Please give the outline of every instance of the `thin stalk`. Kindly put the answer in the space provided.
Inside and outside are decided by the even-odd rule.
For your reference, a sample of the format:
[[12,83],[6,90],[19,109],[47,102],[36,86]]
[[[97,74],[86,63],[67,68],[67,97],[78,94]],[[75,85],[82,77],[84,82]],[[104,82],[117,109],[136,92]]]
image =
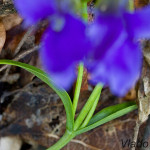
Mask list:
[[80,126],[87,115],[93,104],[99,94],[99,92],[100,94],[103,86],[101,84],[97,84],[95,88],[90,96],[88,100],[82,109],[75,122],[74,127],[74,131],[76,131]]
[[134,0],[128,0],[128,3],[129,9],[131,12],[134,11],[135,7],[134,9]]
[[80,127],[80,129],[86,127],[92,117],[94,113],[100,97],[100,93],[94,102],[92,107],[84,121]]
[[49,148],[46,150],[59,150],[65,146],[69,141],[75,137],[75,134],[73,132],[69,132],[67,129],[65,133],[63,136],[64,137],[61,137],[59,141]]
[[81,88],[82,82],[83,73],[84,67],[82,63],[81,63],[78,68],[78,75],[76,84],[74,96],[73,103],[73,116],[75,116],[75,114],[78,102]]
[[88,21],[88,17],[87,6],[87,1],[82,1],[81,3],[82,9],[81,14],[83,19],[87,22]]
[[[66,130],[65,134],[63,136],[59,141],[49,148],[46,150],[59,150],[67,144],[70,140],[76,136],[75,132],[71,131],[70,133],[69,130]],[[73,113],[74,115],[77,107],[77,105],[78,101],[81,87],[83,72],[83,65],[79,66],[79,72],[78,76],[77,83],[75,91],[75,96],[73,102]],[[83,18],[87,23],[88,20],[87,6],[87,2],[81,2],[82,10],[81,14]]]

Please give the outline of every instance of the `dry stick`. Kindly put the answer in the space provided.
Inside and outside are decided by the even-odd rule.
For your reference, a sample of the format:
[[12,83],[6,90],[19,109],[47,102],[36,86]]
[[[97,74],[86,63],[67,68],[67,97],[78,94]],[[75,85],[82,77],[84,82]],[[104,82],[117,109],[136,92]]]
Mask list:
[[[133,140],[136,144],[137,142],[137,141],[140,125],[141,127],[141,123],[137,118],[136,123],[136,125],[134,129],[134,133]],[[136,146],[134,147],[132,147],[131,150],[135,150]]]
[[[15,58],[12,60],[17,61],[21,59],[27,55],[35,51],[41,47],[38,45],[26,51],[19,55]],[[4,66],[0,68],[0,72],[6,69],[9,65],[4,65]]]
[[7,77],[11,68],[11,66],[8,66],[6,72],[5,70],[4,78]]
[[38,45],[26,51],[19,55],[15,58],[12,60],[17,61],[23,58],[27,55],[35,51],[41,47]]
[[34,30],[34,26],[30,27],[29,29],[25,34],[22,39],[19,43],[15,51],[14,56],[18,53],[26,40],[29,36]]

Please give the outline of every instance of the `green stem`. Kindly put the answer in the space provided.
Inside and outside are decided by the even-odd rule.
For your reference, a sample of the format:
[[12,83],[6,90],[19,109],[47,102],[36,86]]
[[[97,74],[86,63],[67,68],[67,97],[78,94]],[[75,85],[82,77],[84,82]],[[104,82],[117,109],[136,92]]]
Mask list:
[[135,7],[134,9],[134,0],[128,0],[129,8],[129,9],[131,12],[134,11]]
[[[73,115],[74,117],[77,106],[78,101],[81,87],[82,81],[83,71],[84,67],[83,69],[83,64],[81,64],[79,65],[78,76],[76,86],[74,98],[73,103]],[[71,131],[73,132],[69,132],[69,130],[66,130],[65,134],[63,136],[59,141],[49,148],[46,150],[58,150],[65,146],[70,140],[76,136],[75,133],[76,132]],[[81,13],[83,18],[87,23],[88,19],[87,6],[87,2],[83,2],[81,3],[82,7],[82,11]]]
[[74,96],[73,103],[73,116],[75,116],[75,114],[78,102],[80,93],[81,86],[82,84],[82,80],[84,67],[82,63],[81,63],[78,68],[78,76],[76,84]]
[[49,148],[46,150],[59,150],[65,146],[69,141],[75,137],[75,133],[73,132],[69,132],[67,129],[65,133],[63,136],[64,137],[61,137],[59,141]]
[[93,115],[99,100],[100,97],[100,93],[94,102],[92,107],[84,121],[80,127],[80,129],[86,127]]
[[87,115],[93,104],[98,95],[101,91],[103,86],[101,84],[97,84],[95,88],[90,96],[88,100],[82,109],[80,113],[75,122],[74,127],[74,131],[76,131],[80,126]]
[[88,17],[87,6],[87,1],[82,1],[81,3],[82,9],[81,14],[83,19],[87,22],[88,21]]

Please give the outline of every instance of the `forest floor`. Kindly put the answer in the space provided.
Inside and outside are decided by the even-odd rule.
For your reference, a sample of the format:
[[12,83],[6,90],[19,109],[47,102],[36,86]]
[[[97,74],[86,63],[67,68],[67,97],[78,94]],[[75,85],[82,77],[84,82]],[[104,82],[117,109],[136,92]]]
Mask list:
[[[66,119],[65,110],[61,101],[57,94],[38,78],[26,71],[17,67],[7,66],[0,66],[0,150],[44,150],[56,142],[63,134],[65,130]],[[43,32],[47,25],[47,21],[39,23],[36,27],[34,26],[24,30],[22,23],[22,18],[17,14],[11,1],[10,0],[4,3],[0,1],[0,59],[11,59],[33,65],[37,67],[41,68],[41,64],[38,55],[38,50],[40,46],[40,39]],[[63,150],[128,150],[130,149],[129,145],[123,145],[130,140],[132,142],[134,133],[134,129],[138,115],[138,109],[124,116],[109,122],[95,129],[78,136],[63,148]],[[111,94],[108,88],[104,88],[96,111],[98,111],[106,107],[127,101],[136,100],[138,93],[141,89],[136,86],[123,98],[117,98]],[[150,71],[149,62],[149,54],[150,46],[149,42],[144,42],[144,55],[145,59],[143,65],[143,70],[141,79],[139,81],[140,85],[138,87],[145,85],[145,79],[148,79],[149,84],[145,86],[150,87],[150,75],[144,73]],[[87,81],[87,73],[85,69],[84,74],[83,83],[77,113],[77,115],[88,98],[93,88]],[[150,148],[150,118],[148,121],[142,124],[139,130],[138,140],[141,140],[149,142],[148,146],[145,150]],[[73,97],[74,85],[69,92],[71,97]],[[90,11],[88,16],[93,19]],[[136,150],[144,150],[141,148],[136,148]],[[91,11],[92,4],[88,10]]]

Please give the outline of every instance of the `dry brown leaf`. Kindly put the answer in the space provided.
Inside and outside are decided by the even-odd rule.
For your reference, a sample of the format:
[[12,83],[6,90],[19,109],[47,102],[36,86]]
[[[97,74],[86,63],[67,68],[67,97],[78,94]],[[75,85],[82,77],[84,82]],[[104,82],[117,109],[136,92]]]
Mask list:
[[[66,121],[65,111],[62,103],[57,95],[45,84],[41,80],[35,80],[14,93],[7,95],[3,96],[4,102],[9,96],[10,102],[3,109],[3,115],[2,120],[0,123],[0,138],[4,136],[18,136],[31,145],[38,144],[46,148],[50,147],[53,144],[64,134]],[[136,110],[134,112],[110,122],[93,130],[78,136],[74,139],[66,146],[61,150],[129,150],[128,146],[123,148],[122,149],[122,144],[121,140],[125,141],[132,138],[133,129],[137,115]],[[114,96],[109,95],[108,90],[104,90],[101,96],[101,102],[96,110],[98,111],[108,106],[118,103],[118,99],[114,99],[113,100]],[[90,91],[84,92],[81,92],[80,99],[78,106],[81,108],[86,100],[89,96],[91,92]],[[143,133],[143,129],[139,131]]]
[[15,27],[8,31],[7,32],[7,36],[4,48],[6,52],[6,55],[8,52],[10,57],[11,56],[15,53],[15,51],[18,45],[22,39],[26,32],[25,29],[24,31],[21,25],[19,25]]
[[1,52],[5,42],[6,38],[6,31],[3,23],[0,21],[0,52]]
[[135,100],[136,98],[136,91],[135,87],[131,89],[126,95],[123,99],[126,100]]
[[141,8],[147,5],[148,5],[149,1],[150,0],[136,0],[134,1],[135,3],[135,7],[137,8]]
[[87,69],[84,68],[83,77],[82,82],[81,91],[87,91],[88,89],[88,74]]
[[23,37],[25,33],[25,31],[21,31],[23,32],[19,32],[15,35],[14,36],[12,32],[13,38],[11,38],[11,33],[8,33],[8,36],[7,40],[6,44],[7,42],[6,49],[12,51],[10,52],[14,53],[19,43]]
[[14,137],[10,136],[11,137],[7,136],[9,137],[4,137],[0,139],[0,149],[3,150],[20,150],[21,148],[22,142],[20,138],[18,137],[12,136]]
[[17,14],[12,14],[2,17],[2,21],[5,27],[6,31],[7,31],[18,25],[22,22],[22,18]]
[[42,36],[49,24],[48,20],[44,20],[46,21],[42,21],[41,24],[40,22],[36,28],[37,28],[37,29],[35,33],[35,43],[36,45],[40,44],[41,40],[41,38]]

